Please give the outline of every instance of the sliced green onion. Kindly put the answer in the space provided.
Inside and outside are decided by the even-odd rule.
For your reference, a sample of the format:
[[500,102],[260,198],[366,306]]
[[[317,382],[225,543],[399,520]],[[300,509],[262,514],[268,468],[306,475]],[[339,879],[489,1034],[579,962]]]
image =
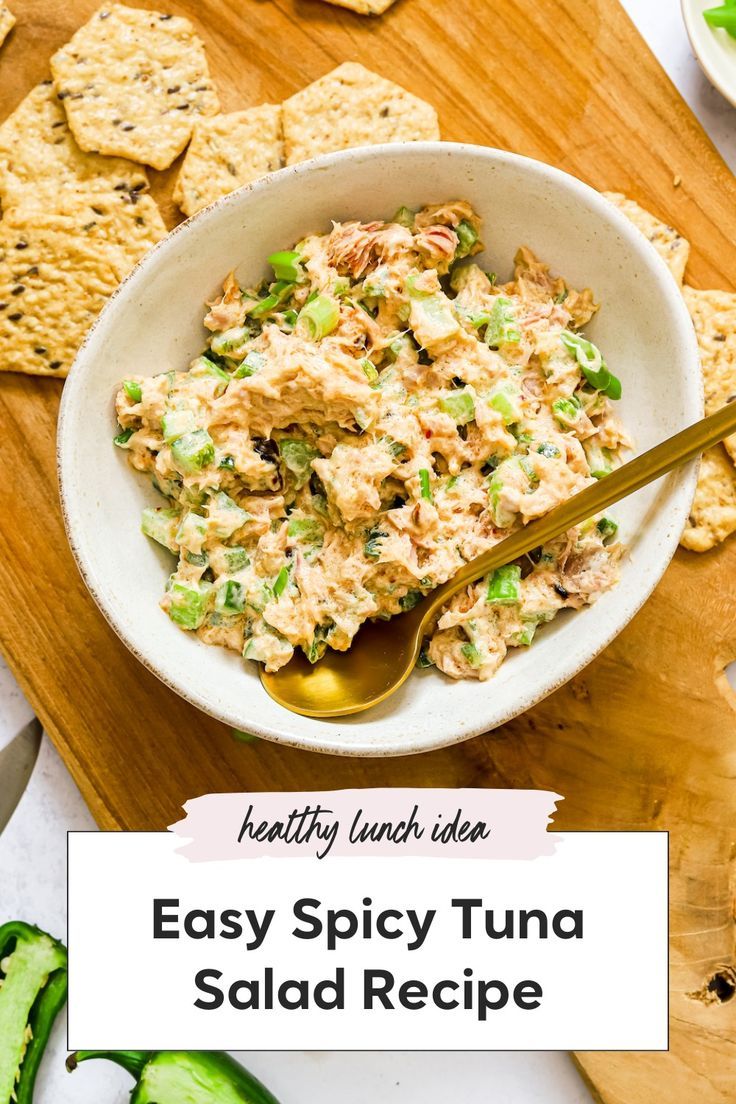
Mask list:
[[597,479],[603,478],[611,473],[613,469],[611,453],[609,449],[602,447],[592,438],[583,442],[583,446],[590,470],[592,476]]
[[418,475],[420,484],[420,492],[422,498],[431,502],[433,500],[430,482],[430,474],[428,469],[424,468],[419,469]]
[[552,443],[544,442],[537,447],[537,453],[548,458],[558,458],[562,455],[558,447]]
[[568,398],[563,398],[555,400],[552,405],[552,410],[555,417],[562,426],[568,428],[572,428],[576,425],[580,418],[582,409],[580,402],[574,394]]
[[251,349],[233,374],[233,378],[239,379],[251,376],[262,369],[266,363],[266,357],[262,353]]
[[[237,355],[251,336],[250,330],[244,326],[237,326],[215,333],[210,340],[210,349],[218,356],[228,356]],[[214,362],[208,361],[209,364],[215,367]],[[205,356],[197,360],[207,360]]]
[[133,428],[128,428],[123,430],[113,438],[113,443],[118,447],[124,449],[128,447],[128,443],[134,432]]
[[414,226],[415,216],[414,212],[406,206],[400,206],[392,218],[390,222],[401,225],[408,229],[413,230]]
[[703,16],[710,26],[725,29],[731,37],[736,38],[736,5],[727,0],[727,3],[717,8],[708,9],[703,12]]
[[268,295],[253,307],[249,309],[248,314],[254,318],[259,318],[275,310],[291,293],[296,285],[292,282],[278,281],[271,285]]
[[142,398],[142,388],[140,382],[133,380],[125,380],[122,385],[125,392],[132,402],[137,403],[141,402]]
[[591,386],[600,391],[610,398],[616,400],[621,398],[622,388],[620,380],[609,371],[599,349],[594,344],[578,334],[563,330],[559,337],[565,346],[575,357],[584,375]]
[[215,455],[214,443],[208,432],[202,428],[179,437],[171,444],[171,455],[178,470],[183,474],[190,474],[201,470],[213,462]]
[[504,296],[498,295],[494,299],[490,312],[490,318],[486,329],[485,340],[490,347],[497,348],[506,344],[519,344],[521,337],[520,332],[517,326],[513,308],[510,300]]
[[302,257],[297,251],[278,251],[268,256],[268,263],[273,267],[275,276],[277,281],[297,283],[303,278],[303,271],[301,267]]
[[219,461],[218,465],[218,469],[228,470],[231,471],[235,470],[235,458],[231,455],[226,455]]
[[273,594],[275,598],[279,598],[286,588],[289,581],[290,573],[289,567],[285,565],[279,572],[273,585]]
[[471,223],[466,220],[461,220],[455,231],[458,238],[458,247],[455,255],[457,260],[468,256],[478,241],[478,233]]
[[482,666],[483,658],[479,650],[475,644],[471,643],[462,644],[461,651],[462,655],[471,666],[475,668]]
[[407,592],[408,593],[399,599],[399,604],[402,611],[408,611],[412,609],[422,600],[424,596],[421,590],[414,589]]
[[425,647],[423,645],[416,663],[417,668],[422,669],[426,669],[434,666],[433,660],[431,660]]
[[378,384],[379,378],[379,374],[376,368],[373,364],[371,360],[367,358],[363,358],[360,362],[362,369],[372,387]]
[[331,333],[339,323],[339,304],[332,298],[326,295],[318,295],[313,299],[306,303],[299,313],[298,320],[308,329],[311,339],[317,341]]
[[363,551],[365,556],[371,559],[378,559],[381,552],[381,541],[388,536],[387,532],[375,527],[368,532],[368,537],[364,545]]
[[604,542],[611,540],[616,536],[619,527],[617,521],[605,516],[598,520],[596,527]]
[[441,398],[439,404],[441,409],[446,413],[459,425],[465,425],[475,419],[475,405],[472,393],[466,389],[459,389]]
[[521,567],[512,564],[501,567],[495,570],[489,581],[486,596],[486,602],[497,605],[514,605],[520,601],[520,589]]

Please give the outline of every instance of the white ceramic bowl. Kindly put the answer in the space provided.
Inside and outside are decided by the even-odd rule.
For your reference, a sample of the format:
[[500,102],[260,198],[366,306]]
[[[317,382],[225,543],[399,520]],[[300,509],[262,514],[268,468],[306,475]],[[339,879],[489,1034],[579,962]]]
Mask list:
[[719,0],[681,0],[681,7],[687,33],[694,53],[707,78],[732,105],[736,106],[736,41],[724,28],[712,28],[703,17],[703,13],[706,9],[719,6]]
[[673,555],[690,506],[696,477],[692,465],[620,504],[615,511],[629,550],[619,585],[591,608],[557,617],[528,650],[514,650],[491,682],[452,682],[433,669],[417,673],[385,704],[364,714],[332,721],[303,718],[278,707],[261,688],[256,667],[177,628],[157,606],[173,562],[168,554],[139,533],[141,507],[158,499],[147,478],[137,476],[111,441],[116,429],[112,400],[120,380],[134,373],[151,374],[185,366],[204,346],[203,301],[214,297],[225,274],[235,264],[242,282],[251,283],[266,274],[265,257],[312,231],[326,231],[332,219],[389,217],[402,203],[412,207],[453,198],[467,198],[484,218],[485,265],[508,277],[516,247],[525,243],[577,286],[591,285],[604,304],[589,330],[624,386],[621,416],[643,450],[701,416],[701,384],[693,330],[679,292],[660,257],[619,212],[585,184],[544,164],[493,149],[446,143],[418,143],[351,150],[288,168],[234,193],[184,224],[151,251],[117,291],[88,336],[65,387],[59,426],[59,464],[62,502],[69,539],[88,588],[118,635],[146,666],[190,702],[233,727],[301,747],[344,754],[383,755],[413,753],[456,742],[491,729],[533,705],[576,673],[610,642],[646,600]]

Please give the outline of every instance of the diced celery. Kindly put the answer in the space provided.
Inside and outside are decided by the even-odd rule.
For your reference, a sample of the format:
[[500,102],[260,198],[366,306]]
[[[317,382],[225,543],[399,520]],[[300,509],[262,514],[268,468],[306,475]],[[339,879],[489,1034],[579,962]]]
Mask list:
[[287,469],[293,473],[296,478],[297,489],[308,482],[312,472],[311,462],[321,455],[319,451],[305,440],[297,438],[283,438],[278,444],[280,455]]
[[472,643],[464,643],[461,648],[461,653],[466,660],[472,667],[476,668],[482,665],[483,659],[482,655],[477,646]]
[[439,404],[442,410],[446,413],[459,425],[465,425],[474,420],[475,416],[475,405],[472,392],[466,389],[459,389],[441,398]]
[[183,474],[190,474],[200,471],[214,461],[215,455],[214,443],[208,432],[203,429],[198,429],[177,438],[171,445],[172,458],[177,469]]
[[592,476],[597,479],[603,478],[612,472],[613,468],[611,454],[610,450],[599,445],[594,438],[583,442],[583,446],[590,470]]
[[186,562],[192,565],[200,567],[207,567],[209,563],[209,557],[207,552],[195,553],[186,551],[184,554],[184,558]]
[[515,522],[516,514],[508,509],[504,509],[501,500],[504,484],[504,477],[507,461],[503,461],[493,473],[488,483],[489,502],[493,516],[495,525],[500,528],[508,528]]
[[219,613],[227,615],[235,615],[243,612],[245,607],[245,589],[240,582],[228,579],[217,588],[215,600],[215,610]]
[[233,374],[233,378],[239,379],[251,376],[262,369],[266,363],[266,357],[261,353],[255,350],[250,350]]
[[385,281],[388,275],[388,267],[384,265],[378,267],[375,271],[364,278],[363,287],[363,296],[369,298],[377,298],[384,297],[386,292]]
[[191,511],[182,517],[175,536],[176,543],[185,548],[192,546],[200,546],[207,535],[207,520],[202,516]]
[[142,388],[140,382],[133,380],[125,380],[123,383],[123,389],[132,402],[139,403],[142,398]]
[[532,459],[527,455],[519,457],[519,464],[529,480],[529,481],[532,486],[536,486],[540,481],[539,476],[535,468]]
[[403,350],[413,350],[414,346],[411,338],[409,334],[404,332],[396,336],[390,343],[387,350],[390,360],[395,361]]
[[521,567],[512,564],[503,566],[495,570],[489,581],[486,596],[486,602],[496,605],[514,605],[520,601],[520,589]]
[[366,358],[362,358],[360,363],[364,373],[370,384],[375,387],[378,383],[379,379],[379,374],[376,368],[370,359]]
[[141,529],[144,534],[171,551],[176,551],[176,537],[180,516],[180,511],[173,508],[165,508],[145,507],[142,513]]
[[552,405],[552,411],[559,424],[566,428],[573,428],[578,422],[580,418],[582,408],[579,400],[575,394],[567,398],[561,398],[554,401]]
[[522,618],[522,629],[511,638],[511,644],[518,646],[530,646],[532,642],[539,623],[536,618]]
[[500,414],[505,425],[515,424],[521,421],[523,414],[522,410],[520,389],[511,383],[504,383],[492,391],[488,400],[489,405]]
[[347,277],[338,276],[335,280],[333,287],[333,294],[336,298],[340,298],[348,294],[351,289],[350,279]]
[[224,492],[216,492],[210,499],[208,506],[208,511],[210,518],[217,517],[217,522],[213,530],[214,535],[222,538],[226,538],[231,536],[248,521],[250,515]]
[[510,300],[504,296],[498,295],[494,299],[490,312],[490,318],[486,329],[485,340],[490,347],[497,348],[506,344],[518,344],[520,340],[520,332],[517,326],[513,308]]
[[193,583],[186,583],[177,580],[173,582],[169,590],[170,603],[168,607],[168,613],[172,621],[185,629],[194,630],[200,627],[205,619],[212,592],[212,584],[207,582]]
[[166,443],[170,444],[185,434],[190,433],[196,428],[195,414],[191,410],[183,409],[165,411],[161,422],[163,438]]

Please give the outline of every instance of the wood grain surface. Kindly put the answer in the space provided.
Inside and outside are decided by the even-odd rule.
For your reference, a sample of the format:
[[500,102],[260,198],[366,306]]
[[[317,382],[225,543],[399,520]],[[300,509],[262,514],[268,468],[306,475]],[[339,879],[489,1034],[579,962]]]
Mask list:
[[[736,702],[722,671],[736,655],[736,542],[703,557],[679,552],[651,600],[621,636],[574,681],[510,725],[460,746],[417,757],[377,761],[331,758],[263,743],[245,744],[169,692],[125,651],[88,596],[67,547],[58,504],[54,448],[60,383],[9,375],[0,378],[0,557],[0,639],[5,656],[69,767],[101,828],[160,829],[175,820],[185,799],[207,791],[385,785],[545,787],[566,795],[555,823],[559,829],[667,829],[671,848],[671,1032],[669,1054],[583,1054],[576,1056],[595,1093],[607,1104],[723,1104],[736,1098],[736,1008],[734,962],[734,868],[736,837]],[[694,242],[688,279],[700,287],[733,287],[736,271],[736,188],[733,178],[615,0],[452,0],[401,0],[382,18],[372,21],[312,0],[161,0],[159,7],[190,16],[202,32],[225,111],[283,98],[346,59],[360,60],[438,106],[444,138],[504,147],[558,165],[600,188],[624,191],[676,225]],[[4,117],[47,71],[47,59],[98,6],[96,0],[13,0],[19,23],[0,54],[0,116]],[[155,175],[154,190],[171,225],[177,217],[169,198],[176,168]],[[583,1000],[606,1001],[593,978]]]

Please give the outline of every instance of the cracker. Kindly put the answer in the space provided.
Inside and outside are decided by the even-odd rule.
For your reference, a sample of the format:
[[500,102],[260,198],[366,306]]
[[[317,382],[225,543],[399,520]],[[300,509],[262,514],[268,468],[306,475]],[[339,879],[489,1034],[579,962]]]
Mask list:
[[696,492],[688,523],[680,542],[687,549],[697,552],[704,552],[714,547],[736,530],[736,472],[722,446],[718,445],[703,453]]
[[283,147],[280,106],[264,104],[247,110],[214,116],[197,122],[192,139],[179,174],[173,196],[175,202],[188,216],[241,186],[281,167],[283,163]]
[[218,112],[218,98],[210,79],[203,44],[189,21],[181,17],[113,4],[101,8],[50,60],[57,93],[62,98],[73,135],[82,150],[124,157],[164,170],[186,147],[197,119]]
[[16,21],[15,17],[5,3],[0,2],[0,47],[3,43]]
[[0,199],[5,208],[33,196],[39,203],[55,203],[59,196],[82,186],[86,189],[99,185],[102,190],[139,191],[148,186],[145,170],[130,161],[85,153],[79,147],[70,133],[65,114],[51,82],[47,81],[35,87],[0,127]]
[[355,12],[359,14],[370,15],[379,15],[384,13],[396,0],[328,0],[328,2]]
[[292,164],[320,154],[352,147],[390,142],[439,139],[439,125],[435,108],[406,91],[398,85],[370,71],[358,63],[346,62],[286,100],[283,105],[283,119],[286,162]]
[[[730,401],[736,401],[736,293],[713,290],[703,291],[684,286],[683,293],[694,324],[699,346],[704,380],[705,404],[706,415],[712,413]],[[727,451],[736,463],[736,433],[724,441]]]
[[690,243],[672,227],[655,216],[621,193],[605,192],[601,193],[619,208],[652,244],[668,266],[678,284],[682,284],[690,250]]
[[29,227],[21,230],[3,220],[0,224],[0,371],[14,371],[36,375],[66,376],[83,337],[119,281],[119,273],[100,247],[94,250],[78,243],[74,235],[57,231],[40,230]]
[[88,195],[78,191],[59,197],[53,209],[42,208],[32,199],[5,212],[4,223],[21,232],[28,229],[65,236],[76,241],[80,248],[94,250],[100,247],[121,280],[149,249],[154,244],[166,236],[167,231],[155,201],[150,196],[137,193],[102,192],[94,190]]

